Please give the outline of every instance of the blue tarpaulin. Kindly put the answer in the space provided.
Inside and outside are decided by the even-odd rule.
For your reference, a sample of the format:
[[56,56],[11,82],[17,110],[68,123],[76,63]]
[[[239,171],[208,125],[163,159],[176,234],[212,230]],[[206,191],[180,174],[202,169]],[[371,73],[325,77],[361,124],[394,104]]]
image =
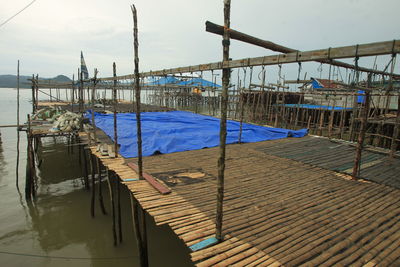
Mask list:
[[301,108],[314,109],[333,110],[331,109],[338,110],[350,110],[353,109],[348,107],[348,108],[337,106],[333,107],[333,106],[320,105],[302,104],[284,104],[285,107]]
[[[357,103],[362,104],[366,103],[365,102],[365,96],[361,95],[358,95],[357,98]],[[365,94],[365,91],[361,90],[357,90],[359,91],[356,93],[361,94]]]
[[168,77],[163,77],[157,80],[156,80],[146,83],[146,85],[162,85],[171,84],[175,84],[179,82],[180,82],[180,80],[172,76],[166,76]]
[[203,87],[221,87],[221,86],[215,83],[205,80],[201,78],[192,78],[194,79],[185,80],[187,81],[182,81],[177,84],[182,85],[189,85]]
[[[169,112],[141,112],[143,149],[143,156],[150,156],[156,153],[169,153],[199,149],[218,146],[219,144],[220,120],[210,116],[201,115],[189,112],[179,111],[173,111]],[[124,158],[137,157],[136,115],[134,113],[121,113],[117,115],[118,131],[118,142],[120,145],[120,153]],[[297,130],[298,131],[278,128],[272,128],[243,123],[242,142],[254,142],[278,139],[289,137],[302,137],[307,135],[307,129]],[[114,140],[113,114],[105,114],[95,113],[95,118],[96,126],[102,129],[108,136]],[[239,122],[227,120],[227,144],[237,143],[239,132]]]

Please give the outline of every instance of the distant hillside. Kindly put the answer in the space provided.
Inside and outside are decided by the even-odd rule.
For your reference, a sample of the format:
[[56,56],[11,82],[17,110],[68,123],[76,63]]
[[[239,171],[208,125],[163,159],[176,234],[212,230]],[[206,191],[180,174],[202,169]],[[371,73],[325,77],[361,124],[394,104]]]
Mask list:
[[[15,75],[0,75],[0,88],[16,88],[17,86],[17,76]],[[55,82],[63,83],[67,82],[71,82],[71,79],[64,75],[59,75],[53,78],[45,78],[39,77],[39,79],[47,80],[51,80]],[[29,88],[31,87],[30,83],[32,83],[27,79],[31,79],[31,76],[20,76],[20,88]]]

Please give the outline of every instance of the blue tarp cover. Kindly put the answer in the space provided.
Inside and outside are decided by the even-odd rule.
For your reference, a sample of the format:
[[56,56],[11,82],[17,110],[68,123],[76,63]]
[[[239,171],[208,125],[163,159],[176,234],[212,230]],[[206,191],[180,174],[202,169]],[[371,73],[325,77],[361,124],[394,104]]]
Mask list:
[[179,82],[178,84],[181,85],[189,85],[205,87],[221,87],[221,86],[215,83],[205,80],[201,78],[195,78],[188,80]]
[[352,108],[339,107],[335,106],[336,107],[331,106],[321,105],[301,104],[284,104],[285,107],[291,107],[298,108],[296,107],[303,108],[312,109],[316,109],[333,110],[331,109],[338,110],[351,110]]
[[[141,115],[142,126],[143,156],[150,156],[156,153],[169,153],[200,149],[208,147],[214,147],[219,145],[220,120],[210,116],[201,115],[189,112],[179,111],[172,111],[170,112],[143,112]],[[118,142],[120,145],[120,153],[124,158],[137,157],[136,117],[135,113],[123,113],[117,114],[118,132]],[[254,142],[278,139],[289,137],[302,137],[307,135],[307,129],[297,130],[299,131],[277,128],[272,128],[243,123],[242,142]],[[110,137],[114,140],[113,114],[105,114],[95,113],[95,118],[96,126],[100,128]],[[239,122],[227,120],[227,144],[237,143],[239,132]]]
[[156,80],[146,83],[146,85],[162,85],[171,84],[175,84],[179,82],[180,82],[180,80],[172,76],[166,76],[168,77],[163,77],[157,80]]

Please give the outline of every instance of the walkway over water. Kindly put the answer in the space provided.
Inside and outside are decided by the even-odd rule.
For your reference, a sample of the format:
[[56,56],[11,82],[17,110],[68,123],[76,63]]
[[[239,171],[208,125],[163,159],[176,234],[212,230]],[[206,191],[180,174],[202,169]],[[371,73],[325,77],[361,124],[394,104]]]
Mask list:
[[[356,266],[366,264],[384,266],[400,263],[400,210],[399,189],[371,182],[350,180],[347,175],[333,171],[331,165],[322,163],[322,158],[337,153],[343,167],[346,163],[343,154],[348,145],[334,143],[314,137],[307,137],[299,139],[292,138],[247,144],[228,145],[225,178],[224,221],[223,225],[224,241],[211,247],[191,253],[192,261],[199,266],[224,265],[252,266],[259,264],[276,266],[280,265],[291,266],[304,264],[313,265],[352,264]],[[144,158],[144,170],[169,187],[172,192],[167,195],[162,195],[145,180],[129,181],[138,175],[126,164],[136,159],[110,158],[106,156],[100,156],[95,147],[91,147],[92,153],[99,157],[104,165],[117,173],[131,191],[142,207],[154,218],[157,224],[168,224],[188,247],[215,235],[216,180],[217,172],[216,160],[219,148],[213,148],[153,156]],[[368,174],[368,169],[374,170],[372,165],[362,171],[371,181],[375,179]],[[310,150],[316,148],[324,150],[326,155],[315,154]],[[388,172],[383,172],[387,180],[396,181],[395,171],[392,177],[387,178]],[[376,154],[375,162],[384,156]],[[398,166],[398,159],[394,159],[393,166]],[[348,155],[349,161],[354,155],[351,151]],[[376,181],[382,180],[378,174]],[[334,159],[326,162],[339,162]]]

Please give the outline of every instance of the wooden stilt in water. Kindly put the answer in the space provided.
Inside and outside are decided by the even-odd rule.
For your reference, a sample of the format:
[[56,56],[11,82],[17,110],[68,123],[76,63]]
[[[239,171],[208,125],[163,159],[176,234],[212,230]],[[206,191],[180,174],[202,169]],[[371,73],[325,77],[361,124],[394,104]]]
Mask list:
[[119,237],[119,241],[121,244],[123,240],[122,229],[122,222],[121,205],[121,194],[120,196],[121,183],[118,177],[116,176],[115,178],[117,186],[117,202],[118,220],[118,229]]
[[110,176],[110,172],[107,167],[106,169],[107,181],[108,185],[110,198],[110,202],[112,214],[112,230],[113,236],[114,246],[117,246],[117,242],[116,223],[116,216],[114,198],[114,192],[111,179]]
[[99,158],[95,158],[97,159],[97,168],[98,178],[99,188],[98,192],[99,196],[99,203],[103,214],[105,215],[107,214],[104,203],[102,191],[102,182],[101,167],[101,163]]
[[90,161],[91,167],[91,183],[92,181],[91,190],[91,215],[94,219],[95,215],[95,172],[94,157],[90,152],[89,154]]
[[[228,96],[228,90],[230,79],[230,68],[224,68],[223,71],[222,81],[223,86],[222,89],[221,110],[220,137],[218,166],[217,191],[217,199],[216,222],[216,237],[219,242],[223,240],[222,224],[223,220],[223,209],[224,187],[225,156],[226,152],[226,128]],[[231,0],[224,0],[224,24],[223,47],[223,61],[229,61],[229,43],[230,39],[228,30],[230,26],[230,8]]]
[[31,143],[31,139],[30,134],[31,136],[30,130],[31,132],[30,125],[30,116],[29,113],[27,117],[28,119],[27,138],[28,139],[27,146],[27,165],[26,172],[25,191],[25,196],[26,200],[31,200],[32,196],[32,170],[31,151],[31,146],[30,141]]
[[84,178],[84,182],[85,190],[89,190],[90,189],[88,173],[88,167],[87,154],[85,150],[86,150],[85,145],[82,145],[82,152],[83,166]]
[[20,148],[20,122],[19,118],[20,114],[20,101],[19,103],[20,97],[20,75],[19,71],[20,67],[20,63],[18,59],[17,66],[17,149],[16,168],[16,185],[18,192],[19,190],[19,162]]
[[142,267],[147,267],[148,265],[148,260],[145,256],[143,245],[142,236],[140,232],[139,214],[138,205],[131,192],[130,193],[131,205],[133,222],[133,226],[136,238],[136,241],[138,249],[140,265]]
[[35,95],[35,83],[34,74],[32,74],[32,86],[31,84],[32,94],[31,98],[32,104],[32,114],[34,114],[36,110],[35,109],[35,102],[36,104]]
[[360,169],[361,156],[364,143],[365,135],[369,109],[370,97],[369,92],[366,92],[365,99],[365,105],[363,109],[362,110],[361,122],[360,131],[356,148],[356,151],[354,163],[352,175],[352,179],[357,179],[358,175],[359,175]]

